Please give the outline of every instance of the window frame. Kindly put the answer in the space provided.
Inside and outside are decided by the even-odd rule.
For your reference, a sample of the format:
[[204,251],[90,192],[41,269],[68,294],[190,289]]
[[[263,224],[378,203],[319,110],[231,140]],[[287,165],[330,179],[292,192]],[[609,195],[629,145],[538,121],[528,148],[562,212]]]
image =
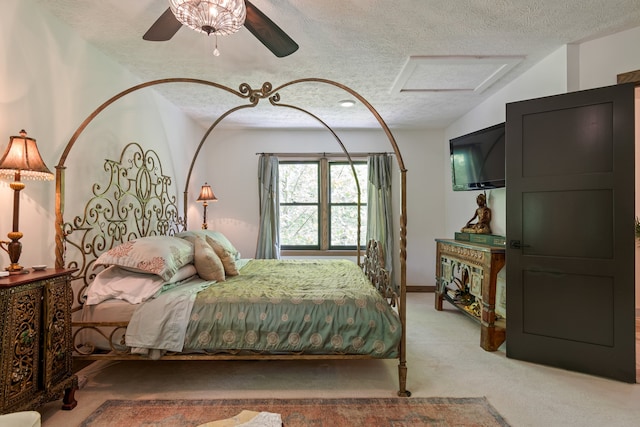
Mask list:
[[[318,245],[299,246],[291,245],[281,245],[281,253],[288,256],[303,255],[355,255],[358,249],[356,244],[344,246],[331,245],[331,208],[330,193],[331,189],[330,182],[330,164],[351,164],[346,156],[335,155],[331,156],[325,155],[298,157],[279,161],[279,164],[290,164],[317,163],[319,167],[319,191],[318,200],[319,204],[318,217]],[[360,209],[367,209],[367,193],[362,189],[363,183],[359,182],[361,190]],[[354,165],[360,164],[367,165],[367,156],[350,156]],[[357,206],[357,200],[354,204],[336,203],[335,206],[346,205]],[[299,205],[291,203],[281,203],[279,205]],[[360,250],[366,249],[366,245],[361,245]],[[280,182],[278,182],[278,191],[280,191]]]
[[[305,159],[307,160],[291,160],[279,161],[278,168],[282,164],[317,164],[318,176],[318,187],[317,202],[315,203],[304,202],[300,203],[284,203],[280,200],[279,210],[281,206],[317,206],[319,226],[318,227],[317,245],[281,245],[281,250],[301,250],[305,251],[314,250],[321,250],[322,234],[323,234],[322,225],[322,196],[321,165],[319,160]],[[278,181],[278,191],[280,191],[280,181]]]
[[[357,244],[345,245],[332,245],[332,207],[337,206],[353,206],[358,208],[358,201],[352,202],[339,202],[333,203],[331,199],[331,165],[350,165],[349,159],[343,160],[336,160],[327,161],[327,223],[328,227],[327,246],[327,250],[344,250],[357,251]],[[367,195],[363,188],[362,182],[358,181],[361,190],[360,197],[360,213],[363,209],[367,209]],[[367,160],[354,160],[352,159],[354,167],[362,164],[367,166]],[[366,244],[360,245],[360,249],[366,249]]]

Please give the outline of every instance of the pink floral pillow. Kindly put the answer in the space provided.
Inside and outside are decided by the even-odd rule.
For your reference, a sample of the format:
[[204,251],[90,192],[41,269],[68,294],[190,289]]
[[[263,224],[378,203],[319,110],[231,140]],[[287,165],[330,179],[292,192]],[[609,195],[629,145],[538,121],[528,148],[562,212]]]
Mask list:
[[126,242],[109,250],[101,255],[95,262],[95,266],[103,266],[116,265],[134,271],[158,275],[165,280],[169,279],[183,266],[193,262],[194,253],[193,244],[183,239],[170,236],[149,236]]

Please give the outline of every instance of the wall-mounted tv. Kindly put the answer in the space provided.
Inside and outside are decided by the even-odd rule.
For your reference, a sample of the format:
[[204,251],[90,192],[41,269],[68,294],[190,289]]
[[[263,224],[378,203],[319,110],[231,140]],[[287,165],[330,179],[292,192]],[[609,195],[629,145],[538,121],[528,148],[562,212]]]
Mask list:
[[453,191],[466,191],[499,188],[505,186],[505,122],[471,133],[450,140],[450,154],[452,173]]

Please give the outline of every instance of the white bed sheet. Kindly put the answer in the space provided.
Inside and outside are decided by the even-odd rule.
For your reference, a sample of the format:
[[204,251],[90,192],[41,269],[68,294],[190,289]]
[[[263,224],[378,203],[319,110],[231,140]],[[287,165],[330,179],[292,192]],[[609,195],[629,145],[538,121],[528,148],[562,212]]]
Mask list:
[[149,349],[165,351],[179,352],[183,349],[187,326],[196,296],[200,291],[215,282],[202,280],[198,276],[173,288],[162,292],[155,298],[138,305],[130,321],[125,338],[127,346],[131,347],[133,353],[142,354],[148,354]]
[[[126,322],[131,324],[126,330],[122,328],[115,332],[112,338],[112,342],[117,349],[123,351],[130,347],[134,353],[145,354],[153,358],[158,357],[158,352],[173,351],[180,351],[184,343],[184,336],[195,297],[198,291],[215,282],[203,280],[196,275],[173,286],[169,285],[154,298],[139,304],[132,304],[126,301],[117,299],[109,299],[95,305],[83,305],[80,318],[82,322]],[[75,342],[90,343],[98,349],[107,351],[112,349],[107,338],[93,330],[85,329],[80,331]],[[234,262],[239,270],[248,263],[251,259],[239,259]],[[108,337],[113,328],[104,327],[99,329]],[[154,350],[153,355],[148,350]]]
[[[132,317],[126,333],[126,344],[131,348],[133,353],[146,355],[152,358],[157,358],[166,351],[177,352],[182,351],[187,328],[194,302],[198,292],[217,282],[207,281],[196,276],[173,287],[166,288],[156,297],[138,305]],[[241,270],[251,259],[239,259],[235,261],[236,269]]]

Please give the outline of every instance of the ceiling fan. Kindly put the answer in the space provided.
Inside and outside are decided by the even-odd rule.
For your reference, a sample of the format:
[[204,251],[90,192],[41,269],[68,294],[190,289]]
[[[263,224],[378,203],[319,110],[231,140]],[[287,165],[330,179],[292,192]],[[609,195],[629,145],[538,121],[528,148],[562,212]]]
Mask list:
[[[244,21],[244,26],[277,57],[285,57],[295,52],[299,48],[298,44],[294,41],[278,26],[261,11],[257,8],[249,1],[245,0],[246,10],[246,17]],[[169,7],[155,22],[143,36],[143,40],[156,41],[166,41],[172,38],[183,25],[176,17]],[[215,33],[215,29],[211,27],[204,27],[198,30],[208,34]]]

